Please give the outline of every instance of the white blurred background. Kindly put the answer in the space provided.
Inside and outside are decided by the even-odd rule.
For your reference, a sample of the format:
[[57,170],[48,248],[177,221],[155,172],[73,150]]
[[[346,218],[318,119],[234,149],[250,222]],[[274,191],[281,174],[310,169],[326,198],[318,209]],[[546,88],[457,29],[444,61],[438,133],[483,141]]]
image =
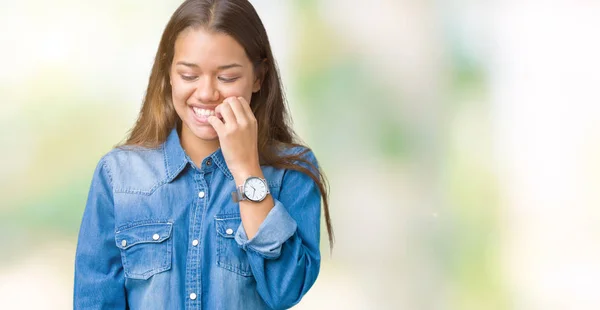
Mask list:
[[[320,278],[296,309],[599,309],[600,303],[600,189],[600,3],[596,1],[527,1],[289,0],[279,1],[251,0],[263,20],[281,70],[297,131],[316,153],[331,182],[331,209],[337,242],[330,257],[326,237],[322,242],[323,261]],[[78,228],[93,170],[99,158],[124,137],[136,118],[160,36],[169,18],[181,1],[14,1],[0,0],[0,223],[0,235],[5,236],[0,256],[0,309],[71,309],[74,253]]]

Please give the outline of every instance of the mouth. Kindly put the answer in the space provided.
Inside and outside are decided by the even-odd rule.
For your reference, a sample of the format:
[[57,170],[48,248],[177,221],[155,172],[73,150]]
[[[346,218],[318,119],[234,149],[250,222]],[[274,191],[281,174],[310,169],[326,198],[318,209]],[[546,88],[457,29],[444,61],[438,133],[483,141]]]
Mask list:
[[221,116],[216,114],[216,113],[213,107],[213,109],[207,108],[209,109],[193,106],[189,106],[189,108],[193,115],[195,120],[199,123],[204,124],[208,124],[208,120],[209,116],[216,116],[220,118],[221,118]]
[[215,113],[214,109],[206,109],[200,108],[193,106],[191,106],[192,110],[195,114],[195,115],[200,117],[204,116],[204,117],[208,118],[208,116],[215,115]]

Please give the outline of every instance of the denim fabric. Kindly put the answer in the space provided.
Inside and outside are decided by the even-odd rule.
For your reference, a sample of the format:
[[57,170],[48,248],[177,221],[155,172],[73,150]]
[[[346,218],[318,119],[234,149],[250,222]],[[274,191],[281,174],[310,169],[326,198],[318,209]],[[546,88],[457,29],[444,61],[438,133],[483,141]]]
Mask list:
[[[130,147],[112,150],[100,160],[94,173],[80,229],[75,262],[74,309],[286,309],[296,304],[315,282],[320,268],[320,212],[321,200],[317,185],[305,174],[295,171],[261,166],[276,204],[252,239],[248,240],[240,218],[239,204],[233,202],[231,195],[237,185],[227,167],[220,149],[204,159],[200,167],[196,166],[181,147],[177,131],[173,130],[165,143],[156,149]],[[316,165],[314,155],[309,151],[306,158]],[[297,148],[287,151],[298,152],[302,150]]]

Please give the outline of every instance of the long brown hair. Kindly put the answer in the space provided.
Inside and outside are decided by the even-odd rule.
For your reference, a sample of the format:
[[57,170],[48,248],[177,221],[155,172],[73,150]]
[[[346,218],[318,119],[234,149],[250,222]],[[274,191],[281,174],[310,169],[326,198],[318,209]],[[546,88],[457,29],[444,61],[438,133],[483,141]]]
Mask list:
[[[292,128],[277,66],[275,62],[265,28],[253,6],[246,0],[187,0],[175,11],[165,28],[156,54],[143,104],[136,123],[123,145],[135,145],[153,148],[159,147],[166,139],[172,129],[181,126],[181,122],[173,106],[169,73],[173,59],[175,42],[180,32],[190,27],[198,28],[203,27],[210,31],[227,34],[235,39],[245,50],[248,57],[254,65],[254,72],[262,81],[261,90],[253,95],[250,104],[258,123],[258,150],[261,164],[268,165],[278,168],[292,169],[309,175],[318,186],[322,197],[326,225],[331,249],[333,248],[334,239],[329,210],[328,183],[321,169],[314,166],[304,156],[310,150],[301,143]],[[282,146],[287,147],[303,146],[305,150],[299,154],[283,155],[278,151]]]

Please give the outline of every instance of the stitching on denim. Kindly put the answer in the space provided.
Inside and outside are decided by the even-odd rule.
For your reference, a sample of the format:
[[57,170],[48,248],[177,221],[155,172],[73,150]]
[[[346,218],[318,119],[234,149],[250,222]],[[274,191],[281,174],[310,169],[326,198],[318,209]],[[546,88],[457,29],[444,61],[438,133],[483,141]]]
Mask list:
[[172,264],[172,255],[173,243],[173,239],[171,238],[171,234],[169,234],[169,237],[167,241],[167,248],[168,246],[167,252],[167,256],[164,263],[165,267],[169,267],[170,268]]
[[136,189],[120,188],[114,189],[115,194],[116,193],[135,194],[140,194],[148,196],[154,193],[157,189],[166,184],[170,181],[168,179],[167,177],[166,179],[159,181],[153,186],[148,190],[140,190]]
[[[166,184],[171,182],[183,169],[188,162],[184,161],[178,166],[174,172],[169,171],[166,162],[166,152],[165,155],[165,168],[166,174],[165,179],[159,181],[148,190],[139,189],[123,188],[114,188],[113,191],[114,193],[137,194],[144,195],[148,196],[154,193],[157,189]],[[267,180],[268,185],[271,191],[274,189],[281,187],[281,180]],[[226,168],[220,168],[229,179],[233,179],[232,175],[229,172]],[[217,158],[215,158],[215,162],[221,167],[219,163],[223,163]],[[112,176],[108,176],[110,177],[112,183]],[[284,175],[288,171],[284,171]]]
[[123,268],[125,272],[126,275],[130,274],[129,273],[128,269],[129,269],[127,262],[126,256],[123,249],[120,249],[120,253],[121,255]]
[[259,250],[261,249],[256,248],[252,242],[248,241],[245,245],[246,248],[251,250],[256,253],[260,256],[266,259],[274,259],[278,258],[281,254],[281,248],[285,242],[286,242],[292,238],[297,232],[298,228],[297,229],[297,224],[293,225],[294,226],[295,226],[291,233],[284,235],[282,239],[285,240],[276,247],[280,250],[276,251],[271,251],[264,253],[266,252]]
[[[155,268],[141,274],[135,273],[128,273],[132,276],[137,276],[144,280],[146,280],[150,278],[152,276],[156,274],[170,269],[170,266],[160,266],[162,267]],[[134,277],[129,277],[132,278]]]
[[241,217],[240,213],[222,213],[224,214],[219,214],[214,216],[215,220],[220,221],[224,220],[239,219],[240,219],[241,222]]
[[[175,171],[170,171],[167,164],[169,159],[164,142],[157,150],[162,150],[163,156],[163,161],[165,174],[165,178],[156,182],[150,189],[136,189],[120,187],[116,187],[113,183],[113,192],[116,193],[137,194],[146,195],[146,196],[150,195],[163,185],[168,183],[174,179],[177,175],[182,170],[186,163],[185,160],[177,167]],[[135,149],[135,151],[155,152],[158,148],[149,149],[143,148]],[[129,150],[116,149],[112,152],[125,152]],[[112,183],[112,176],[110,176],[111,180]]]
[[[263,258],[268,259],[274,259],[278,258],[281,254],[281,251],[279,251],[275,254],[266,254],[258,250],[253,246],[250,244],[246,244],[246,248],[249,249],[255,253]],[[282,246],[281,244],[280,247]],[[273,252],[268,252],[271,253]]]
[[173,180],[183,169],[185,166],[187,162],[185,161],[184,161],[174,170],[177,171],[170,176],[169,175],[167,182],[169,182]]
[[173,220],[169,219],[168,220],[158,219],[146,219],[144,220],[132,221],[125,224],[119,226],[115,232],[115,233],[119,233],[123,231],[124,230],[140,226],[147,226],[157,224],[163,224],[163,225],[167,224],[172,227],[173,225]]
[[[123,250],[126,250],[133,246],[138,244],[149,243],[162,243],[166,240],[170,240],[172,233],[172,225],[171,221],[166,223],[146,223],[132,226],[119,229],[115,233],[115,240],[117,243],[117,247]],[[119,240],[125,240],[127,237],[118,236],[118,234],[122,234],[123,232],[128,230],[133,229],[144,226],[150,226],[153,225],[160,225],[164,227],[164,226],[168,226],[168,229],[166,231],[168,234],[164,236],[157,240],[139,240],[136,242],[130,243],[125,246],[120,246],[118,243]]]
[[270,190],[272,186],[274,188],[277,187],[281,187],[281,182],[279,181],[271,181],[267,180],[268,185],[270,188]]
[[225,257],[224,252],[226,247],[229,246],[225,243],[230,239],[221,238],[217,235],[218,242],[217,249],[217,266],[240,275],[247,277],[253,276],[251,269],[244,270],[235,266],[231,263],[225,261]]
[[[156,240],[141,240],[133,243],[129,243],[124,247],[118,247],[123,250],[127,250],[132,247],[139,244],[159,244],[169,240],[169,239],[171,235],[169,233],[169,236]],[[127,239],[123,239],[119,238],[121,240],[125,240]]]
[[[224,253],[227,247],[232,247],[229,244],[234,237],[233,235],[230,237],[223,234],[219,231],[219,227],[223,223],[216,222],[217,244],[217,266],[240,275],[246,277],[252,276],[252,272],[249,266],[247,270],[236,266],[231,262],[227,262]],[[236,217],[222,218],[218,218],[215,215],[215,220],[219,221],[235,219],[241,221],[240,215],[238,213]],[[234,239],[233,241],[237,246],[237,242]],[[230,215],[235,216],[235,213]],[[240,265],[243,262],[239,262]]]
[[165,145],[165,143],[164,142],[161,146],[161,149],[162,147],[164,157],[163,158],[164,165],[167,177],[169,178],[170,173],[168,165],[168,156],[167,151]]
[[166,146],[166,142],[161,145],[162,150],[163,148],[164,159],[164,163],[166,174],[167,179],[166,177],[165,183],[168,183],[172,181],[183,169],[187,163],[187,161],[186,160],[182,161],[180,165],[176,167],[174,171],[170,171],[168,163],[169,163],[169,159],[167,150]]
[[253,275],[250,269],[249,271],[243,270],[241,269],[229,264],[224,263],[218,260],[217,265],[220,267],[229,271],[236,273],[245,277],[249,277],[253,276]]
[[121,249],[121,256],[123,260],[123,265],[126,277],[133,279],[140,279],[147,280],[152,276],[161,272],[172,269],[172,248],[173,244],[172,239],[168,239],[166,244],[167,250],[165,257],[165,261],[161,263],[160,267],[153,268],[145,272],[141,273],[135,273],[128,270],[131,268],[127,262],[126,255],[126,249]]
[[214,160],[220,169],[228,179],[232,180],[233,178],[233,177],[231,173],[225,163],[217,156],[213,156],[213,162]]
[[[239,221],[241,224],[241,218],[239,214],[232,214],[228,217],[224,218],[225,217],[218,218],[215,215],[215,226],[218,234],[224,238],[228,239],[232,239],[235,238],[235,234],[229,235],[224,231],[227,230],[223,227],[226,225],[222,222],[233,220],[237,222]],[[236,230],[238,226],[239,228],[239,223],[236,223]],[[228,227],[232,229],[234,228],[230,227]]]
[[145,147],[134,145],[122,145],[124,146],[119,146],[112,149],[111,152],[118,153],[135,151],[136,152],[146,152],[155,151],[159,148],[153,148]]
[[142,190],[124,189],[114,189],[115,193],[130,194],[139,194],[148,196],[152,194],[153,192],[154,187],[150,189],[152,190],[146,191]]
[[106,175],[108,176],[111,188],[113,188],[114,187],[113,180],[111,173],[110,168],[106,162],[106,157],[103,157],[101,160],[101,164],[103,169],[106,170]]

